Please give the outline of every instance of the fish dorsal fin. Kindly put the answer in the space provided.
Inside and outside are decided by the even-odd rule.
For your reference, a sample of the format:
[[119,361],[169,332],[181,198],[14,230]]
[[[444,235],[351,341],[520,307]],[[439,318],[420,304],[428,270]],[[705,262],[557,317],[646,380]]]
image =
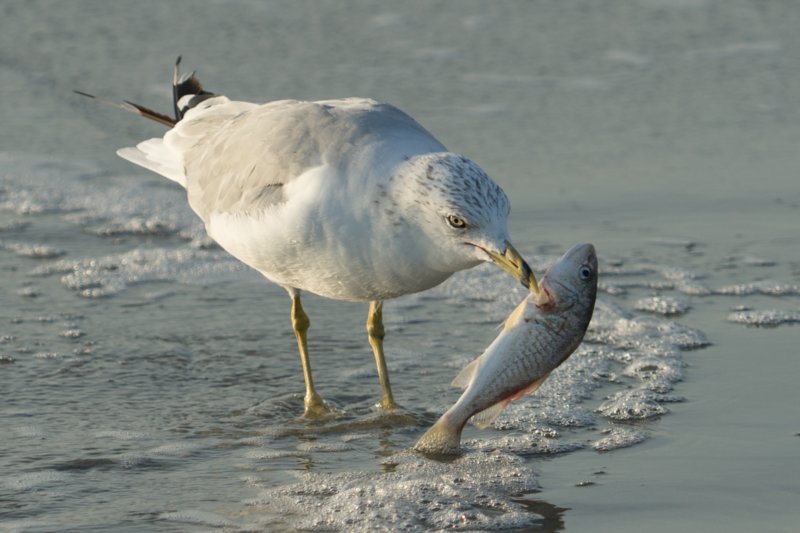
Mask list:
[[511,401],[510,399],[505,399],[498,402],[484,410],[477,413],[472,417],[472,423],[479,429],[484,429],[490,426],[497,418]]
[[450,386],[464,389],[468,386],[471,381],[476,369],[479,358],[476,358],[460,371],[458,375],[451,382]]

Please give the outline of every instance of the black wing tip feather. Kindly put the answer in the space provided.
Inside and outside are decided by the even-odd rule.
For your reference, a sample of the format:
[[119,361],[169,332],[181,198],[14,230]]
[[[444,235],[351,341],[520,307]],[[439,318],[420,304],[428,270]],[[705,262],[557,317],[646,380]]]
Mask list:
[[[101,103],[126,110],[167,126],[171,128],[181,120],[187,111],[206,99],[216,96],[215,94],[204,90],[194,71],[189,74],[181,75],[179,68],[183,57],[179,55],[175,62],[173,77],[173,102],[174,118],[141,105],[125,100],[123,104],[112,102],[80,90],[72,90],[76,94],[93,99]],[[192,96],[183,106],[179,108],[179,101],[186,96]]]
[[[175,63],[173,75],[173,105],[176,121],[181,120],[187,111],[208,98],[215,96],[215,94],[205,90],[196,75],[196,71],[186,74],[181,75],[179,68],[183,57],[179,55]],[[186,96],[192,96],[185,105],[180,106],[180,101]]]
[[130,101],[125,100],[123,106],[139,115],[167,126],[172,127],[176,125],[178,121],[171,117]]
[[103,99],[86,92],[78,90],[73,90],[74,93],[94,100],[102,104],[121,109],[149,119],[167,126],[171,128],[178,122],[173,118],[155,111],[144,106],[125,100],[122,104]]

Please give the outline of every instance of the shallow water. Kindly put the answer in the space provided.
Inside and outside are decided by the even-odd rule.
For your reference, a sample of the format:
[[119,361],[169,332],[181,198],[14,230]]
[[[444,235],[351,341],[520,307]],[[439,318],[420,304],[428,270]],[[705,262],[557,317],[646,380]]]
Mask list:
[[[800,127],[797,101],[800,9],[792,4],[702,0],[643,0],[631,2],[401,4],[272,2],[137,3],[135,8],[98,2],[3,5],[0,69],[7,105],[0,110],[0,396],[0,528],[11,531],[511,530],[648,531],[793,531],[800,516],[797,324],[800,319],[800,191],[796,176]],[[91,106],[69,92],[74,87],[167,108],[171,62],[180,52],[211,89],[252,100],[367,95],[391,101],[417,117],[450,147],[474,158],[511,194],[511,236],[538,273],[575,241],[594,242],[601,261],[600,297],[585,343],[534,395],[511,406],[488,431],[465,430],[463,456],[451,462],[433,462],[408,451],[424,430],[459,394],[446,385],[496,334],[495,327],[523,296],[510,279],[489,266],[462,273],[432,291],[386,303],[387,353],[396,396],[415,420],[380,417],[373,409],[379,390],[364,329],[366,306],[308,297],[312,357],[318,389],[343,414],[336,420],[312,424],[300,419],[303,387],[285,292],[237,263],[211,243],[174,185],[117,160],[112,151],[160,131],[116,110]]]

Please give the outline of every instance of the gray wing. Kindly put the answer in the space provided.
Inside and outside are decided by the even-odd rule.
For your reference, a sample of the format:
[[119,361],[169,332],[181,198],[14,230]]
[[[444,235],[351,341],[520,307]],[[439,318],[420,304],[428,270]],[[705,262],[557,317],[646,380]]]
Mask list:
[[258,106],[236,102],[223,102],[216,111],[213,105],[197,111],[196,116],[190,112],[173,131],[179,137],[193,141],[173,140],[172,144],[184,144],[183,157],[189,201],[193,209],[205,220],[213,213],[245,213],[265,209],[284,200],[283,190],[285,185],[308,170],[324,164],[338,166],[343,171],[332,175],[345,174],[349,157],[367,144],[393,139],[415,137],[431,151],[443,151],[444,147],[428,132],[409,116],[393,106],[366,99],[350,98],[317,102],[281,101]]

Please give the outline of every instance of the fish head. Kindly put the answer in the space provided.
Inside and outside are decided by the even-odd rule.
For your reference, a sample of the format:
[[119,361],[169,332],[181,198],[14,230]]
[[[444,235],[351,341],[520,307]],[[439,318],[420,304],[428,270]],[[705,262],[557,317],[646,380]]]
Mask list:
[[593,244],[578,244],[569,249],[556,263],[549,268],[539,283],[540,290],[535,299],[536,306],[542,311],[559,312],[570,308],[576,305],[586,306],[593,310],[596,297],[598,274],[598,266],[596,253]]

